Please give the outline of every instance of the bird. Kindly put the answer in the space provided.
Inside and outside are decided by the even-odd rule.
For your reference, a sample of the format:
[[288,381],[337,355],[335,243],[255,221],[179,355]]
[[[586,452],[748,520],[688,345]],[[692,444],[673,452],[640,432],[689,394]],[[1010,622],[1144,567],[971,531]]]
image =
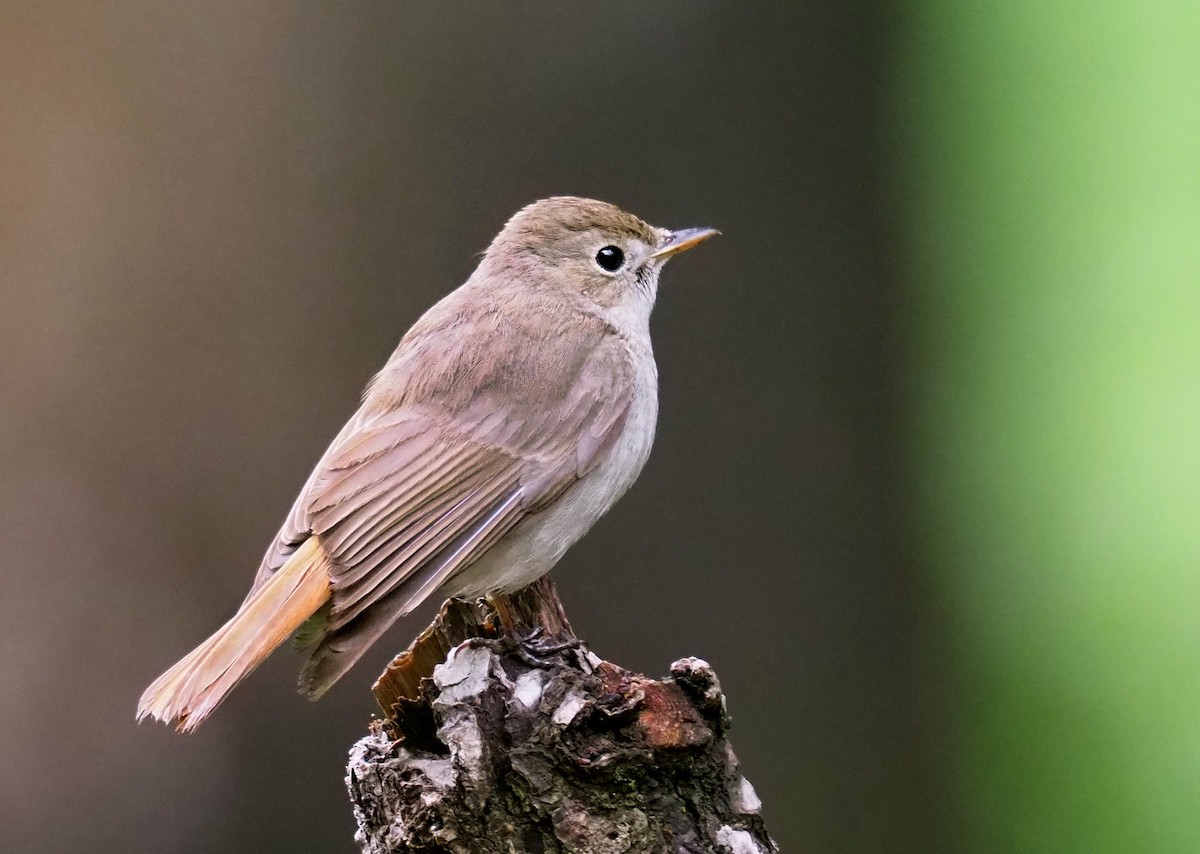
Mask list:
[[487,248],[468,280],[421,315],[365,389],[360,406],[321,456],[261,562],[250,591],[232,619],[147,687],[138,704],[137,719],[153,718],[191,732],[274,650],[292,635],[310,651],[300,676],[301,692],[319,698],[399,619],[429,597],[478,597],[513,592],[543,576],[630,488],[648,461],[658,414],[658,375],[648,327],[665,261],[720,232],[712,228],[664,229],[608,203],[566,195],[537,200],[512,216]]

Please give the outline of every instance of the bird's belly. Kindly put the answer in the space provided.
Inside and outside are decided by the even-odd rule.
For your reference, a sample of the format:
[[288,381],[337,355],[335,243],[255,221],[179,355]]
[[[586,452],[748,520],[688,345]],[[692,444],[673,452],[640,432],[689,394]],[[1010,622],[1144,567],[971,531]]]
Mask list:
[[656,384],[651,377],[634,396],[625,427],[609,452],[595,468],[567,490],[547,509],[527,517],[476,561],[448,582],[443,595],[471,597],[500,592],[511,592],[533,581],[550,570],[563,554],[599,520],[633,484],[647,461],[653,441],[657,414]]

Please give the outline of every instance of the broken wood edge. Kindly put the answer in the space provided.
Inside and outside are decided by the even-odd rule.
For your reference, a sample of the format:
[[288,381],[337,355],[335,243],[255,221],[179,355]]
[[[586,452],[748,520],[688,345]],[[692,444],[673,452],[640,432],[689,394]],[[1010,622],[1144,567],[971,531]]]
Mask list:
[[553,582],[547,574],[519,591],[478,600],[449,599],[445,602],[431,625],[424,630],[410,646],[391,661],[372,686],[372,691],[387,721],[394,721],[405,715],[407,705],[422,702],[423,681],[432,677],[434,668],[445,661],[451,650],[472,638],[495,640],[505,634],[521,638],[536,634],[548,643],[563,643],[577,640]]

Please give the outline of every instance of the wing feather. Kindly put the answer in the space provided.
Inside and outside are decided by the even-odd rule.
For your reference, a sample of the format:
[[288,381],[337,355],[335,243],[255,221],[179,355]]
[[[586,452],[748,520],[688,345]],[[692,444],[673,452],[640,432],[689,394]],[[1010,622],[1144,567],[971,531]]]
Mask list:
[[471,529],[478,520],[487,516],[517,488],[515,478],[504,479],[488,473],[477,478],[453,505],[436,517],[423,529],[393,552],[371,572],[360,576],[356,583],[345,585],[335,578],[334,584],[337,592],[331,614],[331,626],[336,629],[348,622],[403,583],[407,586],[417,571],[460,534]]
[[311,655],[301,674],[300,687],[313,699],[317,699],[356,663],[366,650],[401,616],[408,613],[449,578],[457,568],[467,565],[501,538],[519,521],[520,491],[514,491],[477,522],[448,545],[437,558],[426,563],[406,586],[390,591],[371,608],[343,628],[328,635]]
[[[382,494],[392,491],[406,479],[411,480],[419,476],[418,462],[427,457],[440,438],[430,430],[401,438],[390,449],[369,457],[360,463],[330,471],[315,482],[309,507],[310,528],[315,522],[329,528],[344,516],[346,509],[357,510]],[[421,424],[402,423],[388,430],[420,428]]]
[[392,486],[359,509],[352,506],[336,514],[331,513],[314,518],[313,527],[346,565],[355,563],[364,550],[371,548],[373,543],[428,503],[436,500],[482,466],[478,450],[460,446],[434,455],[406,472],[396,472]]
[[338,551],[334,573],[334,583],[341,588],[349,588],[360,583],[364,577],[371,575],[388,556],[404,547],[406,543],[416,540],[442,517],[448,514],[479,488],[488,471],[473,471],[465,474],[452,484],[445,485],[437,496],[416,505],[405,513],[387,530],[361,541],[353,552]]

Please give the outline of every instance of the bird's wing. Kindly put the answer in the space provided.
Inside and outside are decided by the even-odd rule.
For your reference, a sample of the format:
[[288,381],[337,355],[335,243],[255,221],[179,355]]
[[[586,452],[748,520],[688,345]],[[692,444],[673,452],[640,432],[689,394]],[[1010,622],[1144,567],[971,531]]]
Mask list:
[[591,469],[621,432],[634,387],[624,342],[600,321],[577,321],[570,334],[546,336],[538,318],[500,321],[488,316],[464,330],[462,317],[455,335],[431,333],[408,338],[370,389],[362,409],[322,459],[289,520],[274,548],[279,554],[303,535],[316,537],[330,560],[332,601],[321,641],[302,678],[310,693],[320,693],[342,675],[388,626],[478,557],[525,516],[540,510]]
[[[310,536],[312,532],[307,505],[308,497],[321,470],[319,466],[314,469],[297,497],[282,526],[264,556],[245,601],[249,602],[255,594],[287,561]],[[361,408],[343,427],[324,454],[322,460],[329,456],[345,441],[363,427],[364,414]]]

